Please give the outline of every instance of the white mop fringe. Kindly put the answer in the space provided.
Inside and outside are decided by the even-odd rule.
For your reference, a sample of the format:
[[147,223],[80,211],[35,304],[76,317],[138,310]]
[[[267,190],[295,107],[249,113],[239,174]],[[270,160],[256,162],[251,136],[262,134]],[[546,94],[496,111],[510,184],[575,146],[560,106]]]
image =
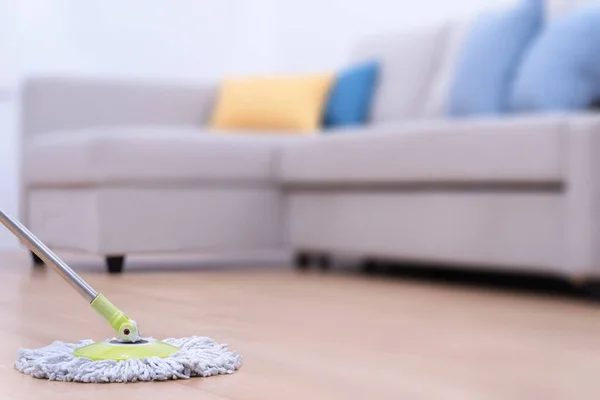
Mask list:
[[60,381],[91,383],[128,382],[179,379],[188,379],[192,377],[205,377],[222,374],[232,374],[242,366],[242,356],[228,349],[227,345],[217,343],[210,338],[194,336],[194,337],[176,339],[170,338],[161,341],[181,348],[178,352],[167,358],[152,357],[144,359],[131,359],[120,361],[106,360],[96,361],[86,358],[74,356],[73,352],[76,348],[92,344],[93,340],[83,340],[76,344],[66,343],[58,341],[39,349],[20,349],[18,359],[14,365],[17,370],[32,377]]

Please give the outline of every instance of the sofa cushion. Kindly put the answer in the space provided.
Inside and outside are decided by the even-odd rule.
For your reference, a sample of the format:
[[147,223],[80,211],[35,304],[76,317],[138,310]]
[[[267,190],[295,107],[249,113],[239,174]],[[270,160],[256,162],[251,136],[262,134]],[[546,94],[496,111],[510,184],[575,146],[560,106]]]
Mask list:
[[422,118],[436,119],[447,118],[449,107],[449,94],[457,64],[456,60],[458,59],[463,44],[473,24],[473,19],[466,18],[449,23],[447,34],[437,69],[433,75],[429,91],[425,97],[421,114]]
[[377,60],[381,63],[378,80],[370,115],[370,120],[376,123],[418,118],[422,116],[426,97],[430,90],[431,83],[442,57],[449,27],[446,23],[406,32],[370,37],[360,42],[353,52],[352,59],[356,61]]
[[425,122],[382,126],[368,130],[355,129],[342,135],[330,135],[319,138],[308,138],[304,141],[284,144],[282,151],[280,179],[287,184],[331,185],[425,183],[497,183],[560,182],[563,177],[563,156],[562,145],[566,121],[564,117],[557,116],[496,119],[477,119],[466,121]]
[[524,55],[543,25],[543,0],[521,0],[518,5],[506,12],[485,13],[478,18],[468,34],[457,61],[457,65],[450,92],[449,114],[453,116],[493,115],[509,112],[511,88]]
[[323,119],[323,124],[326,128],[363,125],[367,121],[377,80],[379,68],[379,63],[371,61],[362,63],[349,67],[338,73],[334,84],[330,91]]
[[297,132],[302,131],[306,134],[317,131],[321,125],[321,121],[328,95],[334,79],[333,74],[302,74],[263,76],[251,76],[225,79],[221,86],[216,106],[211,122],[211,127],[216,130],[232,130],[245,131],[252,130]]
[[583,7],[555,21],[546,28],[527,55],[524,60],[513,88],[512,105],[516,111],[537,112],[560,111],[583,111],[600,98],[600,41],[600,2]]
[[139,182],[192,182],[249,181],[264,182],[272,180],[274,173],[274,158],[278,140],[284,139],[263,136],[249,137],[233,134],[212,134],[195,128],[169,127],[110,127],[55,133],[50,133],[29,138],[25,144],[23,158],[24,178],[29,185],[48,186],[64,184],[71,185],[115,184]]

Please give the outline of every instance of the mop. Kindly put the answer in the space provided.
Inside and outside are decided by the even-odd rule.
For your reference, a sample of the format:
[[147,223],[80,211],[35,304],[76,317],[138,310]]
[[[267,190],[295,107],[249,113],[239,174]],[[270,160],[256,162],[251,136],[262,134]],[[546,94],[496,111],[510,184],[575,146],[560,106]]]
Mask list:
[[207,337],[197,336],[159,340],[149,337],[143,337],[137,323],[114,305],[103,295],[97,292],[17,220],[0,210],[0,221],[31,250],[86,299],[94,310],[107,321],[117,333],[117,337],[99,342],[88,340],[82,340],[77,343],[67,343],[56,341],[45,347],[37,349],[20,349],[14,366],[18,371],[36,378],[61,381],[90,383],[152,381],[162,381],[174,379],[185,379],[233,373],[242,366],[242,357],[237,353]]

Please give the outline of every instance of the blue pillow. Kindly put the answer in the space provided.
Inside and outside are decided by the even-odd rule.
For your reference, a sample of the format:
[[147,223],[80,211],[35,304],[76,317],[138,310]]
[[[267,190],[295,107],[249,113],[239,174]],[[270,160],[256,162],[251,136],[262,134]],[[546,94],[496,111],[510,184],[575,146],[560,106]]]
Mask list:
[[593,101],[600,98],[600,6],[596,3],[581,8],[551,23],[540,37],[527,56],[517,78],[512,98],[511,105],[515,111],[558,111],[586,109]]
[[324,115],[324,127],[334,127],[351,126],[363,124],[367,121],[369,112],[379,73],[379,64],[376,62],[367,62],[349,68],[339,73],[329,95]]
[[509,111],[510,96],[517,71],[524,54],[543,26],[544,14],[544,0],[524,0],[514,8],[504,13],[486,14],[479,17],[468,34],[460,54],[455,74],[450,91],[449,112],[450,116],[497,115]]

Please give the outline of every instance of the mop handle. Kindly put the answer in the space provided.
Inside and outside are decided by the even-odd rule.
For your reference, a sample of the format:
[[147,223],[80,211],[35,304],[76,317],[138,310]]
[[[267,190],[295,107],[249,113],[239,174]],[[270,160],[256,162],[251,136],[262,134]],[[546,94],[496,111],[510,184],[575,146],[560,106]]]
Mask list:
[[102,316],[119,334],[120,338],[124,341],[132,342],[139,339],[139,329],[137,323],[112,304],[106,297],[98,293],[57,256],[25,227],[18,221],[0,210],[0,221],[5,226],[16,236],[34,253],[48,265],[52,267],[58,274],[89,302],[92,308]]
[[98,293],[87,283],[79,276],[65,263],[37,238],[24,226],[18,221],[1,210],[0,211],[0,221],[5,226],[25,244],[28,248],[48,265],[52,268],[79,293],[87,300],[91,303],[98,297]]

